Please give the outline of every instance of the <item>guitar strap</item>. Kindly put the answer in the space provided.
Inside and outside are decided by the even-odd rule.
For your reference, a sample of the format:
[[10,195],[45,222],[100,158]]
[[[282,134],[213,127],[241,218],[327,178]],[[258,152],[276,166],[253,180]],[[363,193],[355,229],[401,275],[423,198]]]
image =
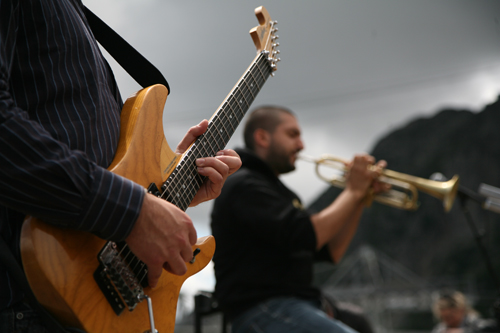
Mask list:
[[143,56],[117,33],[84,5],[85,15],[95,37],[98,41],[108,52],[125,70],[132,77],[144,88],[156,84],[162,84],[167,87],[169,94],[170,90],[168,82],[157,68]]
[[[156,84],[162,84],[167,87],[169,94],[170,90],[168,82],[157,68],[96,15],[84,6],[85,15],[95,37],[98,41],[108,52],[124,69],[138,83],[144,88]],[[15,258],[4,239],[0,235],[0,261],[8,268],[9,272],[20,288],[24,291],[25,297],[34,310],[38,312],[41,320],[49,332],[80,333],[86,333],[76,328],[64,327],[39,303],[34,294],[21,267]]]

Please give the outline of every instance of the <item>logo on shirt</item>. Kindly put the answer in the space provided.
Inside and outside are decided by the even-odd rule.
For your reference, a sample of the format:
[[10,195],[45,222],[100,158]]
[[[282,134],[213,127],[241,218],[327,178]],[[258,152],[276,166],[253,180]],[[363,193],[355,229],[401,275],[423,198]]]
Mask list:
[[305,208],[301,202],[296,198],[294,199],[293,199],[292,203],[295,208],[302,210],[306,209]]

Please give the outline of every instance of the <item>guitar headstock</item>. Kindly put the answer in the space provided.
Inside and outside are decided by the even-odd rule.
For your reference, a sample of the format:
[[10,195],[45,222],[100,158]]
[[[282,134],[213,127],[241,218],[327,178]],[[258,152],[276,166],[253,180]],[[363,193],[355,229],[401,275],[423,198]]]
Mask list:
[[250,34],[259,53],[265,53],[267,57],[273,72],[277,70],[276,64],[281,60],[276,56],[281,52],[275,49],[280,45],[276,40],[280,37],[275,33],[279,30],[275,26],[277,25],[277,21],[272,21],[268,11],[262,6],[255,9],[255,13],[260,25],[255,27],[250,30]]

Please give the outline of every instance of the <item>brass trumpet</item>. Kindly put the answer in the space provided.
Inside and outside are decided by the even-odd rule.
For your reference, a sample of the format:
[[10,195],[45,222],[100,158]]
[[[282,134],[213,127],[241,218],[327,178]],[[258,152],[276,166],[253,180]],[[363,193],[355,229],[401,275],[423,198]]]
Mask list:
[[[421,178],[405,174],[390,170],[384,170],[378,180],[391,185],[391,189],[383,193],[374,196],[372,200],[394,207],[407,210],[414,210],[418,208],[418,191],[421,191],[437,198],[443,202],[444,209],[447,213],[451,209],[458,189],[459,179],[459,175],[454,175],[452,179],[444,182]],[[345,175],[348,170],[346,166],[348,162],[332,155],[327,154],[323,154],[320,158],[316,158],[305,155],[298,155],[299,159],[315,163],[316,165],[316,173],[319,178],[336,187],[340,188],[344,188],[346,184],[346,180]],[[341,175],[328,177],[320,172],[320,166],[330,167],[342,173]]]

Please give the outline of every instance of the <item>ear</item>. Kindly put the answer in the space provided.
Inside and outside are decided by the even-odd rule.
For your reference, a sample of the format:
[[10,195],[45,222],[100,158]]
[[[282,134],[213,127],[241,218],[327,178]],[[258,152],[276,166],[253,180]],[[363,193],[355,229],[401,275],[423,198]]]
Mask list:
[[267,131],[263,129],[256,129],[254,132],[254,142],[256,147],[264,148],[268,148],[270,144],[271,140],[271,134]]

